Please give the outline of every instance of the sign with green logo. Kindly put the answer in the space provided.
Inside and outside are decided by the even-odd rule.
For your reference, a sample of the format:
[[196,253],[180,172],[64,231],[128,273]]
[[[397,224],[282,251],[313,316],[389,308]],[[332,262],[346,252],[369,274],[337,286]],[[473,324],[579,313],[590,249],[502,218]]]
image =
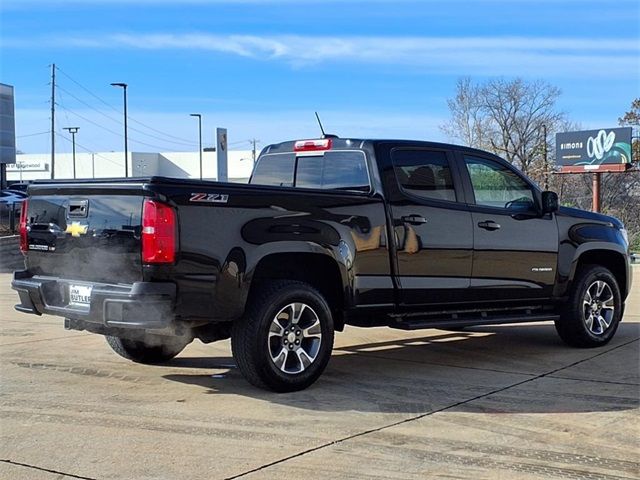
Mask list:
[[628,164],[633,161],[631,152],[632,130],[632,127],[618,128],[556,133],[556,162],[562,166],[592,166],[618,164]]

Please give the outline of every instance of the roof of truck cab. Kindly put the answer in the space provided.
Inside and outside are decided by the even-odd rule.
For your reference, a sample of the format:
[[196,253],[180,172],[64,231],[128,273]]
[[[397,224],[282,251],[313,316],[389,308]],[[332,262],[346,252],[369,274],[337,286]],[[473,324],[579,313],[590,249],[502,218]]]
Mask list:
[[[487,155],[495,155],[490,152],[466,146],[446,143],[421,140],[399,139],[375,139],[349,138],[329,137],[332,142],[331,149],[351,149],[358,150],[363,148],[367,145],[374,147],[381,144],[392,144],[400,146],[418,146],[426,148],[441,149],[453,149],[473,153]],[[262,154],[293,152],[295,143],[299,141],[316,140],[321,140],[310,138],[308,139],[300,139],[287,141],[269,145],[262,150]]]

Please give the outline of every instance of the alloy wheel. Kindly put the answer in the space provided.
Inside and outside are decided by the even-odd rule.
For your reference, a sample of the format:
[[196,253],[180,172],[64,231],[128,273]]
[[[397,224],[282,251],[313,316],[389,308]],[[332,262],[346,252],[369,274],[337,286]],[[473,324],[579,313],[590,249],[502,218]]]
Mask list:
[[320,320],[314,309],[305,303],[297,302],[286,305],[276,314],[271,323],[268,336],[268,347],[271,359],[274,364],[278,369],[287,374],[298,374],[306,370],[317,358],[322,340],[322,333]]
[[586,289],[583,301],[583,319],[588,330],[595,335],[602,335],[609,327],[614,318],[615,310],[614,294],[610,286],[604,280],[596,280]]

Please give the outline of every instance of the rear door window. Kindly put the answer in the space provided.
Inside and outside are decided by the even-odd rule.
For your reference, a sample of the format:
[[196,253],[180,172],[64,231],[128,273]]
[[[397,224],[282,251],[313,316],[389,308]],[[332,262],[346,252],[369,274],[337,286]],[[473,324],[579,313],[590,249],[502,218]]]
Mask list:
[[427,199],[440,200],[453,202],[457,200],[451,169],[446,153],[442,151],[419,149],[401,149],[393,152],[392,157],[396,177],[402,190],[413,195]]

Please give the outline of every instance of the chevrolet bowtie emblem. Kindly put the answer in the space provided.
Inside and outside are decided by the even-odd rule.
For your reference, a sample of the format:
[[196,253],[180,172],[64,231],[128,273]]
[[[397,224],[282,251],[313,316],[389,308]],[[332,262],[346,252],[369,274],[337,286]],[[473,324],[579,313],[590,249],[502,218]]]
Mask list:
[[74,237],[78,237],[81,235],[86,234],[88,229],[88,225],[82,225],[78,222],[72,222],[71,224],[66,227],[65,233],[69,233]]

